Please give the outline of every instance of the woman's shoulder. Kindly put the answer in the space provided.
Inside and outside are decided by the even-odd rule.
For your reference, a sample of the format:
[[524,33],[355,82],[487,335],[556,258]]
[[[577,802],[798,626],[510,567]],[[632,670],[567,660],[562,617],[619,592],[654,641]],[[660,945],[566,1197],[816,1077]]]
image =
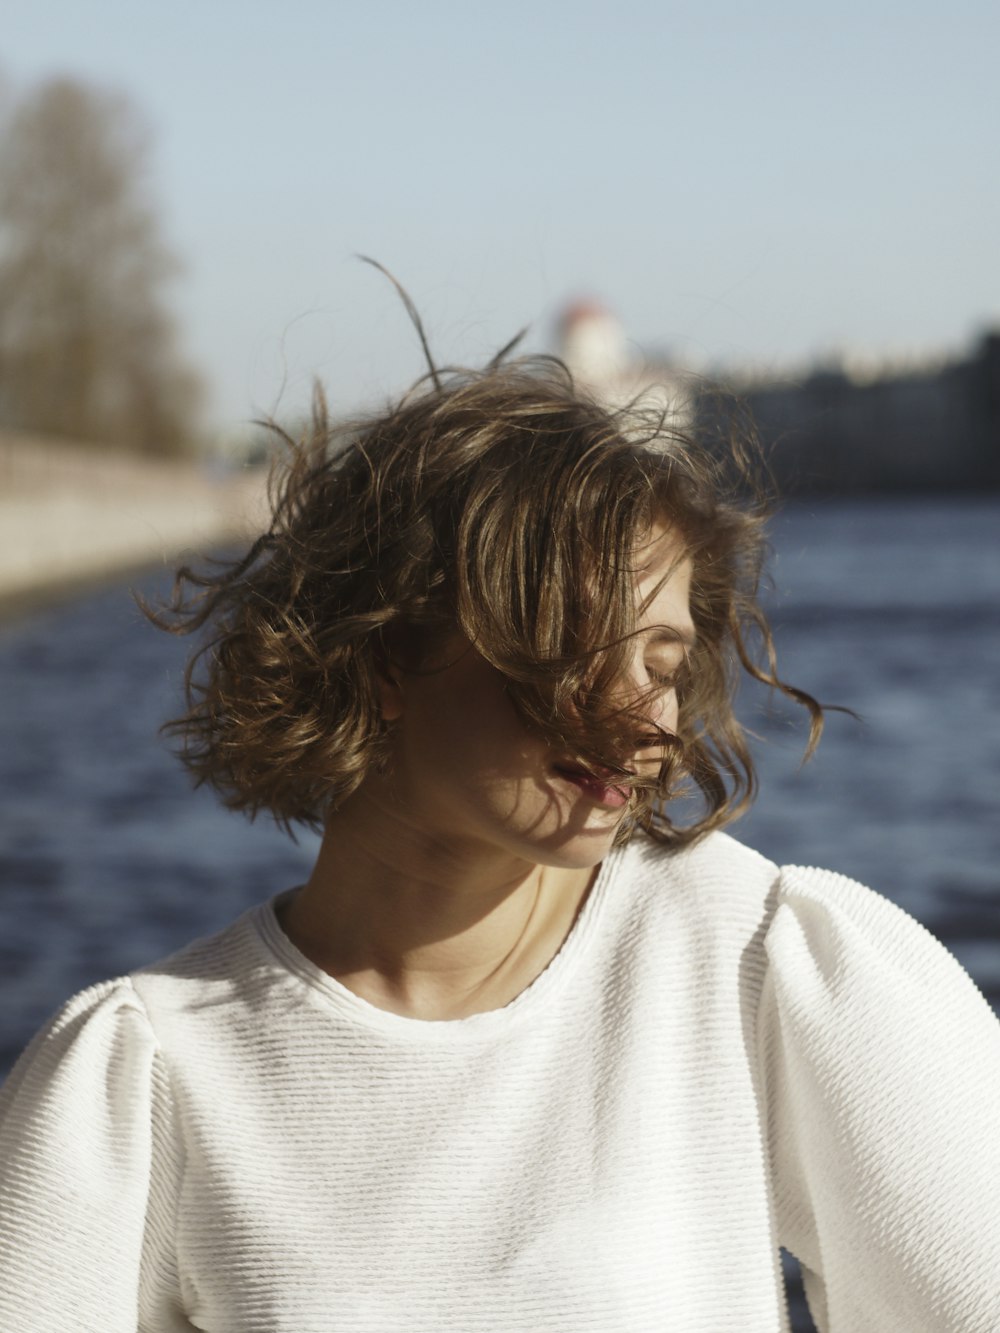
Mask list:
[[57,1068],[77,1085],[90,1081],[101,1082],[120,1054],[127,1052],[130,1062],[152,1060],[156,1042],[146,1009],[129,976],[122,976],[97,983],[78,992],[62,1003],[34,1035],[0,1090],[0,1113],[23,1089],[24,1084],[46,1079]]
[[271,909],[271,900],[265,900],[248,908],[235,918],[207,933],[198,935],[171,952],[130,972],[129,978],[138,991],[143,992],[158,978],[173,978],[179,981],[187,980],[195,984],[209,984],[230,979],[258,958],[261,920]]
[[762,944],[775,1004],[783,1013],[823,1020],[829,1031],[849,1024],[883,1031],[893,1022],[912,1029],[914,1025],[946,1030],[954,1021],[971,1028],[1000,1055],[1000,1025],[972,979],[948,949],[925,926],[888,897],[847,876],[826,869],[793,865],[781,867]]
[[686,846],[677,847],[641,832],[634,835],[624,851],[636,882],[662,887],[666,885],[688,892],[725,895],[734,891],[747,895],[755,891],[766,894],[777,880],[780,868],[758,852],[724,832],[715,831]]
[[240,1022],[248,1007],[257,1007],[263,995],[271,993],[287,979],[287,972],[268,946],[266,920],[272,913],[272,899],[254,905],[215,932],[196,937],[177,950],[130,973],[128,981],[142,1001],[163,1044],[172,1045],[172,1036],[193,1033],[194,1029],[223,1028],[232,1020]]
[[90,1069],[96,1079],[124,1052],[131,1061],[149,1059],[168,1042],[175,1020],[204,1013],[218,1022],[228,1003],[238,1006],[253,977],[267,970],[270,956],[261,944],[257,923],[270,904],[262,903],[213,933],[197,937],[168,955],[125,974],[92,984],[64,1000],[35,1033],[4,1084],[3,1093],[9,1099],[16,1084],[29,1072],[72,1067],[74,1077],[86,1079]]
[[836,871],[812,866],[778,865],[724,832],[715,832],[688,848],[675,851],[644,837],[635,854],[636,877],[648,902],[653,903],[666,887],[671,910],[689,914],[707,929],[741,936],[762,970],[772,973],[776,985],[788,993],[817,983],[818,976],[838,985],[849,975],[855,988],[894,976],[896,985],[937,986],[947,993],[976,988],[955,958],[924,926],[884,894]]
[[723,930],[750,937],[774,912],[782,872],[775,863],[723,832],[713,832],[690,846],[675,848],[644,835],[634,839],[628,848],[633,891],[644,912],[655,917],[665,913],[675,921],[686,919],[700,931]]

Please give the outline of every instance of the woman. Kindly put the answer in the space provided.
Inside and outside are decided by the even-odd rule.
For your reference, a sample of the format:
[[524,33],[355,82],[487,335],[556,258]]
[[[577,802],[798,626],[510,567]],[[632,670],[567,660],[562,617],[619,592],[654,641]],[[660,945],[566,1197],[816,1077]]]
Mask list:
[[[968,978],[940,945],[887,900],[831,872],[773,866],[720,831],[753,794],[753,769],[731,704],[740,667],[803,703],[818,739],[819,705],[779,680],[756,593],[764,542],[760,515],[735,500],[722,464],[637,411],[609,413],[580,395],[559,367],[543,361],[432,378],[380,417],[332,432],[320,410],[311,442],[295,451],[268,531],[234,567],[180,578],[196,592],[160,622],[209,637],[188,675],[189,709],[174,725],[190,769],[235,808],[325,830],[311,878],[168,959],[75,996],[36,1038],[7,1082],[0,1107],[0,1327],[28,1331],[268,1333],[757,1331],[787,1329],[778,1246],[799,1257],[818,1327],[838,1333],[982,1333],[1000,1328],[1000,1027]],[[670,819],[685,786],[701,794],[704,812],[687,828]]]

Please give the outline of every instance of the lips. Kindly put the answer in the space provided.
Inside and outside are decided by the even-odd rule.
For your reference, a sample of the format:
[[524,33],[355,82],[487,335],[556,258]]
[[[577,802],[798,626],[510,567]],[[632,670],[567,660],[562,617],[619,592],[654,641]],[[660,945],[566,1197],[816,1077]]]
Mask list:
[[620,808],[627,804],[629,799],[629,792],[627,788],[613,785],[607,780],[615,776],[611,770],[598,770],[591,772],[574,765],[557,765],[553,767],[557,775],[571,783],[592,800],[609,808]]

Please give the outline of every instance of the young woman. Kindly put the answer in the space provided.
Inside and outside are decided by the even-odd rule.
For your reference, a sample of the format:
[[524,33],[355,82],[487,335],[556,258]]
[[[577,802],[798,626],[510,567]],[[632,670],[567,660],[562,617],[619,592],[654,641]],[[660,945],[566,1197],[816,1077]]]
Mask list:
[[[163,622],[208,634],[189,675],[189,711],[175,723],[189,767],[232,807],[325,830],[311,878],[172,957],[79,994],[38,1034],[6,1084],[0,1104],[0,1327],[21,1333],[361,1333],[766,1333],[787,1328],[778,1246],[800,1258],[816,1324],[835,1333],[983,1333],[1000,1328],[1000,1026],[962,969],[928,933],[882,897],[831,872],[772,865],[721,831],[753,794],[753,771],[731,701],[741,668],[798,699],[819,731],[819,705],[778,680],[756,591],[764,547],[761,516],[737,499],[720,461],[636,411],[610,413],[578,393],[557,364],[524,362],[432,378],[383,415],[333,431],[322,414],[277,491],[272,525],[239,563],[210,575],[182,571],[182,594]],[[674,797],[686,787],[701,794],[703,811],[688,828],[673,823]]]

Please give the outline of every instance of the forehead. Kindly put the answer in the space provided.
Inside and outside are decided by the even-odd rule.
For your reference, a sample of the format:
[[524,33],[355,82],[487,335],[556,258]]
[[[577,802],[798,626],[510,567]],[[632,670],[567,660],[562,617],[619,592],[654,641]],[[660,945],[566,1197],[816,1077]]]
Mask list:
[[640,626],[665,625],[674,630],[685,640],[693,639],[694,629],[690,607],[690,589],[692,574],[692,562],[686,551],[686,546],[679,532],[671,526],[657,522],[644,542],[636,548],[635,583],[637,617]]

